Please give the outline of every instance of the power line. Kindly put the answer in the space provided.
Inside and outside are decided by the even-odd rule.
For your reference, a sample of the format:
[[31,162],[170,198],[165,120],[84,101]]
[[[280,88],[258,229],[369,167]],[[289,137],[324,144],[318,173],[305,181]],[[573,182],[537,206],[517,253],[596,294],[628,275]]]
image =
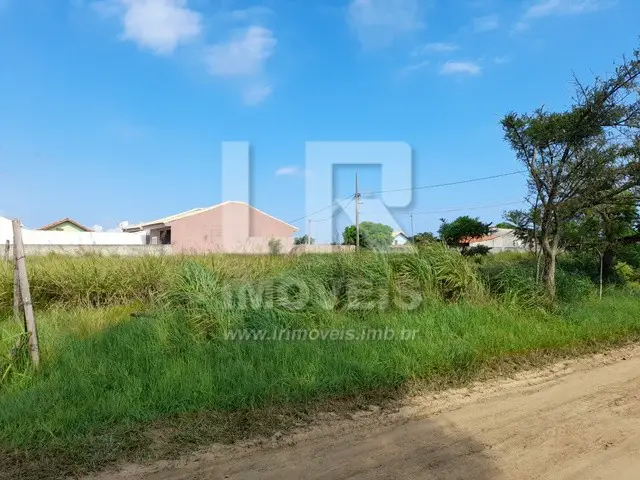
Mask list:
[[336,200],[331,204],[323,208],[312,213],[296,219],[288,222],[286,222],[292,224],[296,222],[307,218],[322,212],[337,205],[344,201],[354,197],[353,195],[350,195],[340,200]]
[[437,188],[442,187],[458,185],[494,179],[505,177],[512,176],[519,174],[526,173],[525,169],[508,173],[500,174],[491,176],[475,178],[452,182],[437,184],[416,187],[401,189],[386,190],[367,192],[369,194],[374,194],[416,190]]
[[[323,219],[317,220],[310,220],[311,222],[316,223],[321,223],[332,219],[336,217],[340,212],[341,211],[336,211],[334,214],[329,217]],[[355,197],[352,197],[350,201],[345,205],[342,208],[346,210],[353,202]]]
[[434,210],[421,211],[417,211],[401,214],[410,216],[412,215],[433,214],[450,212],[466,210],[486,208],[493,207],[510,205],[517,204],[521,204],[525,202],[522,200],[514,200],[505,202],[495,203],[480,205],[475,204],[464,206],[455,207],[446,209]]
[[[385,190],[366,192],[369,195],[383,193],[429,189],[472,183],[500,178],[526,173],[525,170],[511,172],[502,174],[475,178],[458,181],[414,187],[402,189]],[[288,222],[288,223],[292,224],[299,221],[313,216],[335,206],[348,199],[353,199],[355,195],[350,195],[342,199],[336,200],[329,205],[312,213]],[[359,195],[361,196],[365,195],[365,191]]]

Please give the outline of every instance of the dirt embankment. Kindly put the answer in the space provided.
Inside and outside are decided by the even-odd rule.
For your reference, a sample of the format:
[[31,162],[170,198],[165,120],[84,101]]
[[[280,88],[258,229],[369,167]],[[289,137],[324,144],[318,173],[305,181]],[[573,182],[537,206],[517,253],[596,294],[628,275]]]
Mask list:
[[138,478],[160,480],[189,479],[277,480],[310,479],[476,479],[597,479],[634,480],[640,478],[640,347],[630,347],[603,355],[561,363],[546,369],[522,373],[512,379],[478,383],[466,388],[410,399],[404,407],[392,412],[381,412],[375,407],[355,415],[353,420],[332,420],[330,414],[316,425],[289,436],[277,435],[272,439],[228,447],[218,446],[195,453],[177,461],[164,461],[145,466],[129,465],[116,472],[106,472],[92,478],[111,479]]

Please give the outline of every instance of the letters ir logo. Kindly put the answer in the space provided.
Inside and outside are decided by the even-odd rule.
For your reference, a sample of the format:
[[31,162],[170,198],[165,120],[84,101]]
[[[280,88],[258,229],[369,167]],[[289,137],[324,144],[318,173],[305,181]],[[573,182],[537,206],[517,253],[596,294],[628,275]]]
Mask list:
[[[315,212],[323,210],[325,217],[330,210],[326,208],[334,203],[334,208],[344,208],[349,201],[336,198],[334,184],[334,168],[343,165],[353,165],[367,167],[376,166],[381,168],[381,187],[373,193],[365,188],[361,193],[366,201],[366,215],[360,220],[371,220],[389,225],[395,230],[401,229],[391,209],[407,208],[412,202],[413,154],[411,147],[406,142],[307,142],[305,154],[305,204],[305,215],[313,221]],[[222,146],[222,200],[232,200],[241,201],[251,204],[251,150],[248,142],[224,142]],[[314,237],[321,239],[332,239],[333,222],[322,222],[314,226]],[[355,221],[353,208],[343,210],[351,221]]]

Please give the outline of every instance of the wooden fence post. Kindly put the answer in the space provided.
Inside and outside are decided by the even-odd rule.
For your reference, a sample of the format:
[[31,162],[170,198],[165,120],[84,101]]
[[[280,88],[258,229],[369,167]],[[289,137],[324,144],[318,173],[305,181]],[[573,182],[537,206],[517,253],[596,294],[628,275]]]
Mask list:
[[14,240],[14,256],[16,259],[16,264],[18,275],[20,295],[22,300],[26,329],[29,334],[29,348],[32,361],[35,367],[38,368],[40,361],[37,330],[31,298],[25,258],[24,246],[22,238],[22,229],[20,220],[16,219],[12,221]]
[[4,259],[5,269],[8,270],[9,261],[10,241],[8,240],[6,240],[4,254]]
[[17,322],[21,322],[21,316],[26,332],[26,323],[24,318],[21,314],[22,297],[20,290],[20,284],[18,270],[18,263],[17,250],[14,245],[13,252],[13,308],[14,320]]

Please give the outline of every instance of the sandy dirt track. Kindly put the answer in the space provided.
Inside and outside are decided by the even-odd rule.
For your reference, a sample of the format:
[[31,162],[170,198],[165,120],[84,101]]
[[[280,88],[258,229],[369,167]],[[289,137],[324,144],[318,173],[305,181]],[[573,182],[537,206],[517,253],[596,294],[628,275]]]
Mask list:
[[165,461],[143,466],[129,465],[116,472],[106,472],[96,477],[104,479],[138,478],[158,480],[191,479],[275,480],[312,479],[447,479],[580,479],[640,480],[640,347],[635,346],[597,356],[557,364],[547,369],[522,373],[513,378],[475,384],[467,388],[414,398],[394,412],[381,412],[376,408],[356,414],[352,420],[331,420],[330,414],[316,425],[291,435],[230,447],[217,446],[175,461]]

